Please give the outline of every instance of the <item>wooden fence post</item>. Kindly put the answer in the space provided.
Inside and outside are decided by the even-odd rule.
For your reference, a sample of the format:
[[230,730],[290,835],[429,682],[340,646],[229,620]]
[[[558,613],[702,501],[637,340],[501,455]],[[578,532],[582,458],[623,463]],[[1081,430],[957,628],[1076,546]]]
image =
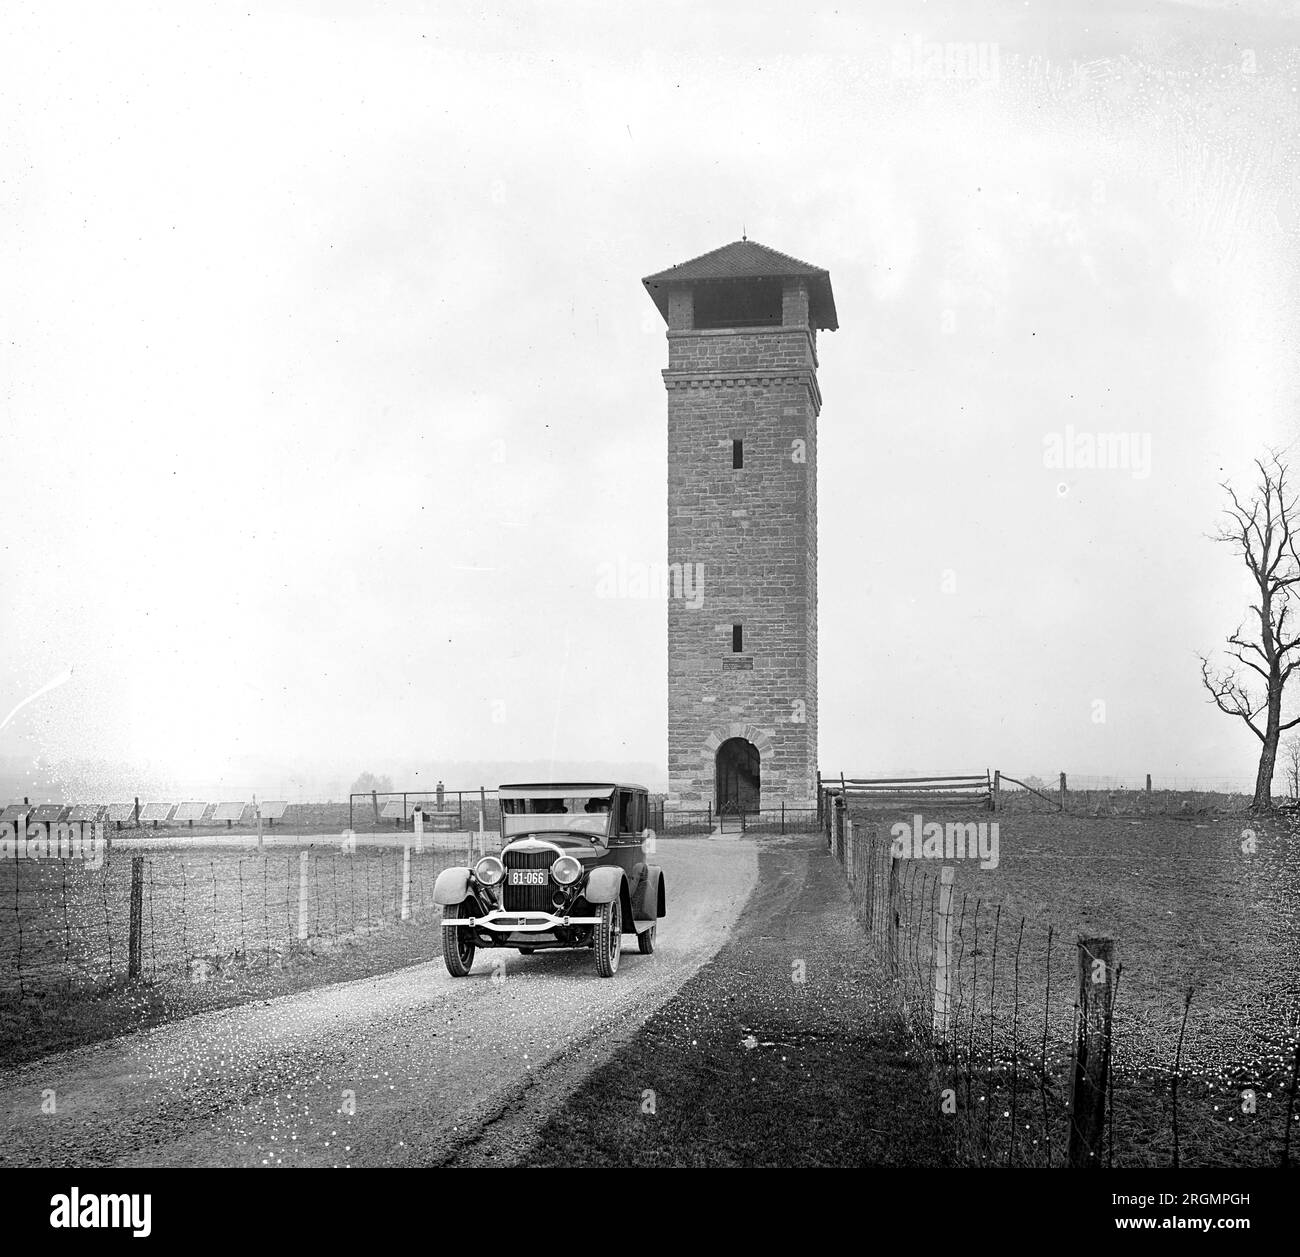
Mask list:
[[128,979],[134,980],[140,977],[142,964],[142,901],[144,856],[132,856],[131,873],[128,963]]
[[1001,775],[1000,770],[995,770],[993,780],[993,809],[995,812],[1000,810],[1001,798]]
[[845,853],[844,866],[848,883],[852,886],[854,879],[854,860],[853,823],[850,817],[846,817],[845,830]]
[[134,800],[134,825],[136,829],[140,828],[140,805],[138,796],[136,796]]
[[380,821],[379,810],[379,806],[377,800],[377,791],[372,790],[372,804],[375,828],[378,830]]
[[298,938],[301,942],[308,938],[308,874],[309,852],[303,849],[300,853],[299,862],[298,919]]
[[417,854],[423,854],[423,823],[424,815],[422,805],[415,810],[413,819],[415,848]]
[[1078,1024],[1075,1049],[1067,1162],[1071,1168],[1099,1167],[1105,1128],[1106,1091],[1110,1057],[1110,1044],[1114,983],[1114,940],[1109,938],[1081,938],[1078,942],[1079,981],[1078,994]]
[[1145,787],[1145,792],[1149,797],[1152,793],[1152,781],[1151,774],[1146,774]]
[[403,850],[402,882],[401,903],[401,919],[407,921],[410,917],[411,863],[411,851],[410,844],[405,844]]
[[1066,808],[1067,777],[1065,772],[1061,772],[1059,779],[1059,803],[1060,811],[1064,812]]
[[933,1033],[938,1042],[947,1042],[951,1007],[953,959],[952,899],[955,868],[951,865],[944,865],[941,870],[938,906],[937,910]]

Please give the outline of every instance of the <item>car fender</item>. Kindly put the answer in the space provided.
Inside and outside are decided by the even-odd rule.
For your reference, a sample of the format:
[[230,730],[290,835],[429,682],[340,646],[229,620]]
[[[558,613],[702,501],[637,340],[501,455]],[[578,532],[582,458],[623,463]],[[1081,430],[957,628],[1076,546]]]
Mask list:
[[588,902],[594,905],[610,902],[617,898],[626,899],[625,876],[622,867],[610,865],[595,868],[589,875],[583,893]]
[[641,865],[638,870],[638,881],[634,914],[637,919],[655,919],[666,915],[665,885],[661,867],[652,865]]
[[441,905],[459,904],[472,895],[469,885],[471,870],[467,867],[451,867],[443,870],[437,877],[433,893],[434,903]]

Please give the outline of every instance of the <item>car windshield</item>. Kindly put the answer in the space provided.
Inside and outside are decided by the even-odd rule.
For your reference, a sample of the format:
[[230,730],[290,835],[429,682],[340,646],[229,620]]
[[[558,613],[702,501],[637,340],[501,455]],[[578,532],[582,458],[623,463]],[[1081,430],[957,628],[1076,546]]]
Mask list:
[[501,803],[503,836],[507,837],[536,832],[571,832],[596,837],[604,837],[609,829],[611,797],[579,795],[575,796],[503,799]]

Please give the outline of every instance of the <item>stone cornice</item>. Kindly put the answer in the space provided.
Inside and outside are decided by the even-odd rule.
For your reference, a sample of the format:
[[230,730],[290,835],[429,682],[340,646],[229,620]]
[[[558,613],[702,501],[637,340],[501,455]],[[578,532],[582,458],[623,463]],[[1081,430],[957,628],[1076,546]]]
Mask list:
[[747,387],[752,385],[802,384],[808,388],[814,404],[814,415],[819,414],[822,400],[815,370],[811,367],[779,370],[736,371],[732,370],[710,371],[677,370],[665,369],[661,372],[667,389]]
[[665,335],[669,339],[676,339],[747,336],[754,335],[793,335],[802,334],[808,345],[814,369],[819,365],[814,334],[808,325],[775,325],[747,328],[739,328],[668,330]]

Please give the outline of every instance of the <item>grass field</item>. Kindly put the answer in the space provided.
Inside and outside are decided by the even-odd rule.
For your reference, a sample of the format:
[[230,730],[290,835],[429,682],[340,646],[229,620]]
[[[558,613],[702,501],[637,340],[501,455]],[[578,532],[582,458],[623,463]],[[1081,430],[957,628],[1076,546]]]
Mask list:
[[[207,1008],[391,968],[440,954],[440,913],[432,903],[432,887],[441,868],[466,861],[468,835],[440,835],[410,854],[409,916],[403,920],[403,840],[360,836],[351,851],[334,841],[277,836],[258,849],[255,837],[230,835],[195,841],[174,836],[113,841],[100,869],[76,860],[0,860],[0,1059],[11,1061]],[[131,880],[133,857],[142,857],[140,976],[128,983]],[[301,873],[306,852],[305,939],[299,938]]]
[[[954,1001],[946,1045],[975,1105],[982,1081],[1003,1103],[998,1117],[989,1098],[984,1133],[1009,1115],[1009,1073],[1028,1081],[1024,1105],[1052,1102],[1044,1127],[1063,1143],[1078,982],[1078,937],[1115,938],[1121,970],[1114,1013],[1113,1050],[1117,1124],[1124,1113],[1134,1120],[1125,1151],[1137,1163],[1167,1163],[1172,1154],[1171,1080],[1177,1066],[1186,1121],[1182,1152],[1210,1163],[1267,1159],[1282,1122],[1296,1043],[1295,1016],[1300,1003],[1300,844],[1284,822],[1248,823],[1243,814],[1196,807],[1185,817],[1174,814],[924,813],[925,821],[998,821],[999,867],[982,870],[975,861],[957,861],[954,888]],[[932,953],[940,860],[909,860],[901,864],[898,896],[903,924],[902,975],[920,1019],[928,1021],[933,1000]],[[854,811],[859,909],[866,917],[872,895],[885,885],[891,826],[920,808],[905,812]],[[1033,1093],[1039,1070],[1055,1081],[1051,1097]]]

